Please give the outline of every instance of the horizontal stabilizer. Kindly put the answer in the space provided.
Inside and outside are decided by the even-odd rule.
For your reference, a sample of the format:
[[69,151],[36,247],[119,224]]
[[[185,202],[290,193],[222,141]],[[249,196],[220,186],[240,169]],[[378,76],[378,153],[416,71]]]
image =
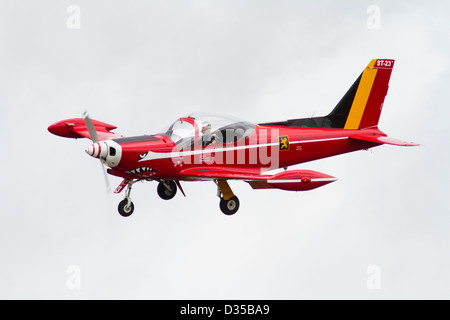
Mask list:
[[404,141],[392,138],[385,136],[351,136],[350,139],[362,140],[365,141],[383,144],[388,144],[398,146],[419,146],[419,144]]

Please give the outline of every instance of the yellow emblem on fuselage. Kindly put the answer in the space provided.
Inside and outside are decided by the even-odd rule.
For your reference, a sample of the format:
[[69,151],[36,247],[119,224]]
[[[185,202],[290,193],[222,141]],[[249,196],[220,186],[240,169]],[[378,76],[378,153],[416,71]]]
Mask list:
[[279,149],[280,151],[289,150],[289,137],[287,136],[280,136],[279,139]]

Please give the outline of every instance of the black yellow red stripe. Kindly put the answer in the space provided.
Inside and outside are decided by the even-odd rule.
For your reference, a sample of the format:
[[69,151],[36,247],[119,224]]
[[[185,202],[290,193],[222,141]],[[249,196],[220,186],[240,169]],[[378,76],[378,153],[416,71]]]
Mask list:
[[366,68],[363,73],[356,93],[353,102],[347,119],[345,124],[344,129],[359,129],[360,123],[367,105],[367,102],[373,86],[378,70],[373,68],[377,60],[378,59],[373,59]]

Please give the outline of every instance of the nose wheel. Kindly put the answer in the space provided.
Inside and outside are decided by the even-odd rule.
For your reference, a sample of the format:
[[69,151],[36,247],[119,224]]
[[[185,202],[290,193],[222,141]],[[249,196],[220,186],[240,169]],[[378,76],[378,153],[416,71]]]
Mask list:
[[128,199],[124,199],[119,203],[118,208],[119,214],[124,217],[129,217],[134,211],[134,205],[132,201]]
[[130,180],[127,186],[127,189],[125,195],[125,199],[120,202],[118,206],[118,210],[120,215],[124,217],[129,217],[134,211],[134,205],[130,197],[132,186],[135,182],[132,180]]

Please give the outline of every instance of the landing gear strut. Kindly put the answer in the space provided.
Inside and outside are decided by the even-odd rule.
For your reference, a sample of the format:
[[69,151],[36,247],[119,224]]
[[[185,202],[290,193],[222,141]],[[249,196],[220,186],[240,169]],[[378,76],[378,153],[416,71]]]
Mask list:
[[235,196],[230,187],[227,181],[228,180],[221,179],[216,181],[215,181],[218,187],[218,197],[220,198],[220,202],[219,206],[222,212],[226,215],[233,215],[238,211],[240,203],[239,204],[239,199]]
[[134,180],[130,180],[127,186],[127,189],[125,195],[125,199],[120,202],[118,206],[118,210],[120,215],[124,217],[128,217],[133,213],[134,209],[134,205],[130,197],[131,190],[134,183]]

